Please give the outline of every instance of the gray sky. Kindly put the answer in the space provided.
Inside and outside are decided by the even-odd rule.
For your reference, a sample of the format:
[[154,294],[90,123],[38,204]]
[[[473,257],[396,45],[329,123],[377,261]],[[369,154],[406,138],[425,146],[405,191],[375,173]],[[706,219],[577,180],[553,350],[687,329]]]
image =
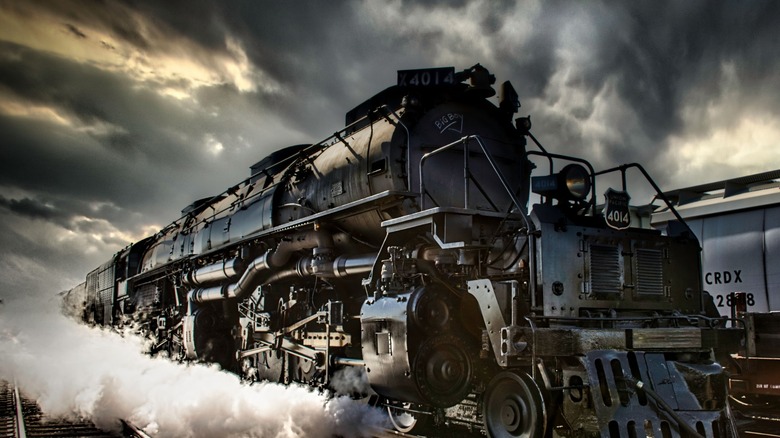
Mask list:
[[395,81],[395,70],[439,66],[469,67],[480,62],[502,80],[511,80],[522,99],[521,115],[531,114],[535,134],[550,151],[580,155],[602,168],[628,162],[641,162],[665,190],[780,168],[780,55],[780,1],[413,1],[409,0],[343,1],[10,1],[0,1],[0,298],[22,293],[52,293],[71,287],[116,251],[170,223],[190,201],[217,193],[248,176],[249,166],[280,146],[322,140],[343,125],[345,112]]

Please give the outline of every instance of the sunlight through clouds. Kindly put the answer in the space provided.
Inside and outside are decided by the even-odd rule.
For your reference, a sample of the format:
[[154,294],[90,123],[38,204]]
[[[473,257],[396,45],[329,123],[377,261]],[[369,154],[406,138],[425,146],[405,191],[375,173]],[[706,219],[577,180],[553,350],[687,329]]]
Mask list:
[[194,98],[193,93],[199,88],[229,83],[241,92],[254,92],[261,88],[268,93],[278,93],[282,89],[252,64],[245,52],[240,41],[227,33],[225,37],[225,49],[221,51],[206,50],[189,39],[174,35],[160,23],[123,6],[121,11],[147,45],[131,44],[106,25],[94,26],[89,23],[65,24],[62,17],[46,14],[38,16],[36,20],[25,20],[26,7],[20,5],[19,9],[0,9],[0,39],[47,52],[109,71],[126,75],[140,85],[154,89],[161,94],[181,100]]
[[780,138],[780,123],[777,119],[763,116],[741,118],[735,126],[717,127],[701,136],[670,139],[671,150],[675,151],[680,164],[680,170],[676,179],[678,187],[698,184],[705,181],[691,179],[690,175],[708,174],[707,182],[755,173],[767,170],[767,165],[776,167],[780,166],[780,148],[777,143]]
[[211,134],[207,134],[205,137],[204,142],[207,152],[214,156],[220,155],[224,149],[224,145]]
[[11,95],[0,90],[0,114],[15,118],[28,119],[53,124],[95,137],[105,137],[129,133],[125,128],[105,121],[97,120],[84,121],[80,119],[70,112],[68,108],[40,104]]
[[27,118],[34,119],[63,126],[72,126],[72,121],[67,114],[63,114],[56,108],[50,106],[38,105],[28,101],[24,101],[4,93],[0,89],[0,113],[12,117]]

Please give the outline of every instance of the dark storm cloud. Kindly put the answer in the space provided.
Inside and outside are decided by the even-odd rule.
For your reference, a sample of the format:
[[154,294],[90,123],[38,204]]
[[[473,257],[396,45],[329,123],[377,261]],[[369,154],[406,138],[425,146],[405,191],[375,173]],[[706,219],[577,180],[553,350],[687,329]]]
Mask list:
[[[103,204],[93,205],[75,198],[46,195],[45,199],[24,197],[17,199],[0,196],[0,210],[4,210],[20,220],[36,220],[46,223],[51,223],[71,231],[99,234],[115,230],[113,224],[119,227],[132,227],[132,221],[137,221],[138,217],[128,218],[128,211],[112,204]],[[125,245],[131,242],[126,241],[106,240],[105,243]]]
[[[225,40],[225,35],[230,31],[231,23],[226,22],[227,17],[233,14],[235,7],[234,2],[218,2],[199,0],[195,1],[179,0],[162,2],[141,0],[121,6],[138,12],[140,16],[152,19],[152,23],[158,26],[156,30],[163,37],[173,36],[195,41],[199,45],[209,50],[222,51],[226,49]],[[121,21],[112,24],[112,29],[121,29]],[[131,42],[137,37],[132,36],[127,42]],[[244,17],[246,21],[253,17]],[[117,34],[124,35],[125,30]],[[149,46],[155,43],[144,43]],[[85,20],[91,20],[88,16]]]
[[[301,92],[304,78],[316,80],[327,76],[328,68],[339,68],[338,63],[360,55],[354,48],[361,45],[360,39],[349,40],[355,34],[344,33],[345,39],[341,40],[342,30],[353,31],[358,21],[353,15],[354,6],[347,2],[321,2],[312,0],[296,2],[295,8],[284,2],[256,1],[215,2],[207,1],[184,1],[162,2],[141,0],[130,3],[107,1],[96,4],[85,4],[79,1],[33,2],[36,7],[69,20],[67,26],[86,25],[107,31],[114,37],[125,43],[151,53],[163,50],[166,42],[179,39],[190,41],[206,52],[227,52],[226,37],[231,36],[242,42],[250,60],[273,80]],[[142,26],[137,22],[141,16],[149,22]]]
[[113,200],[129,204],[149,201],[157,192],[155,182],[143,177],[142,169],[130,165],[119,157],[104,150],[96,143],[73,138],[69,129],[43,123],[26,122],[0,117],[0,129],[4,133],[3,148],[0,152],[0,185],[12,186],[59,195],[71,194],[101,201]]
[[[204,108],[189,108],[147,89],[137,87],[129,78],[65,59],[10,44],[0,43],[0,86],[29,104],[54,108],[73,119],[81,133],[73,133],[74,127],[44,121],[19,119],[15,117],[0,117],[0,128],[4,134],[3,159],[0,163],[0,184],[21,186],[25,188],[59,194],[74,193],[99,201],[110,201],[137,209],[142,204],[169,198],[177,185],[183,183],[182,177],[201,173],[208,168],[220,169],[219,163],[206,163],[198,150],[204,135],[225,133],[228,139],[236,132],[241,132],[234,117],[214,117],[208,114],[215,111],[229,112],[232,107],[240,107],[244,116],[251,115],[247,105],[234,89],[222,87],[212,92],[202,89]],[[209,94],[219,95],[221,99],[209,98]]]
[[376,64],[377,55],[389,49],[382,42],[390,36],[378,35],[370,31],[370,23],[363,22],[355,13],[356,8],[348,2],[333,2],[303,1],[293,7],[281,2],[248,2],[235,2],[230,6],[222,5],[225,22],[232,34],[240,38],[250,60],[273,81],[281,85],[293,99],[280,99],[275,96],[262,100],[264,104],[273,106],[274,110],[312,130],[333,130],[333,123],[342,123],[342,117],[332,117],[334,108],[346,112],[348,106],[358,104],[360,99],[366,98],[361,87],[376,75],[356,73],[361,83],[355,84],[348,79],[356,76],[351,73],[362,71],[364,63]]
[[432,0],[428,1],[414,0],[401,0],[401,6],[406,7],[421,6],[428,9],[438,9],[443,7],[448,8],[453,8],[458,9],[462,8],[468,4],[468,0]]
[[68,31],[81,38],[88,37],[80,28],[85,25],[94,26],[100,29],[105,29],[136,47],[150,50],[153,46],[139,30],[143,28],[130,13],[134,9],[129,5],[121,2],[98,0],[100,1],[86,3],[78,0],[65,0],[53,2],[42,0],[30,0],[11,6],[17,13],[31,16],[34,20],[45,14],[62,18]]
[[[544,106],[565,98],[549,80],[565,66],[556,53],[575,42],[562,36],[561,31],[573,23],[588,21],[592,26],[587,37],[593,41],[586,62],[578,64],[567,85],[585,94],[591,101],[570,110],[575,124],[593,116],[593,102],[608,81],[625,105],[641,123],[623,132],[616,122],[617,139],[600,139],[616,161],[649,158],[664,146],[664,140],[681,129],[680,105],[694,93],[705,105],[722,94],[722,63],[735,63],[741,83],[762,82],[776,67],[773,57],[765,56],[778,36],[773,21],[778,11],[777,2],[591,2],[585,3],[559,2],[491,2],[482,8],[480,35],[458,35],[458,28],[445,31],[434,23],[397,33],[385,33],[359,12],[361,6],[345,2],[298,2],[294,8],[282,2],[139,2],[128,3],[104,2],[93,6],[77,2],[42,2],[37,6],[64,17],[83,36],[80,25],[89,25],[111,30],[115,36],[136,47],[153,50],[161,45],[150,37],[180,38],[194,42],[205,51],[225,52],[228,35],[240,41],[252,64],[286,89],[286,96],[254,94],[258,105],[271,105],[291,123],[326,133],[337,119],[332,110],[343,112],[383,84],[375,84],[377,77],[391,77],[395,67],[435,56],[436,50],[463,39],[486,38],[494,53],[464,53],[514,80],[523,100],[535,105],[525,107],[553,120],[535,119],[536,125],[564,135],[562,143],[570,144],[580,132],[579,127],[545,112]],[[443,11],[466,14],[469,1],[401,1],[396,8],[410,14]],[[88,120],[94,118],[116,124],[96,102],[74,95],[73,111]],[[128,133],[114,133],[107,138],[107,145],[142,147],[146,139],[135,129]],[[501,31],[519,25],[531,27],[527,40],[501,37]],[[154,28],[141,34],[132,17],[148,17]],[[631,143],[653,144],[655,150],[637,149]],[[532,16],[527,22],[517,23],[517,16]],[[388,52],[392,52],[393,66],[386,62]],[[381,9],[383,4],[367,2],[370,7]],[[202,92],[216,97],[220,90]],[[130,23],[121,17],[133,12]]]
[[[359,23],[356,19],[348,2],[331,2],[327,5],[314,1],[299,2],[294,8],[279,2],[238,2],[232,7],[224,7],[225,19],[232,30],[245,44],[245,50],[252,61],[275,80],[282,83],[299,87],[301,78],[316,79],[317,73],[322,77],[334,75],[336,71],[349,66],[341,64],[344,52],[350,52],[349,59],[361,55],[363,43],[357,39],[347,46],[339,37],[343,31],[356,32],[359,28]],[[353,32],[352,37],[359,36]]]
[[[498,65],[509,66],[525,105],[522,110],[533,112],[537,133],[578,155],[588,155],[588,143],[583,143],[581,124],[593,116],[594,105],[605,87],[612,87],[625,111],[611,119],[610,137],[584,139],[599,142],[612,163],[639,161],[654,169],[662,179],[676,168],[660,159],[671,136],[713,129],[710,120],[703,117],[692,127],[688,117],[692,106],[709,110],[729,91],[725,85],[729,65],[734,67],[736,94],[747,98],[743,106],[734,101],[732,117],[723,123],[737,123],[744,108],[758,106],[769,114],[778,115],[778,93],[760,94],[779,86],[780,59],[774,56],[780,36],[776,20],[780,13],[780,2],[706,2],[626,2],[608,1],[604,2],[542,2],[540,12],[531,20],[534,28],[529,39],[521,47],[506,41],[498,44]],[[566,114],[555,114],[551,108],[572,98],[572,90],[585,96],[581,105],[570,107]],[[573,62],[559,57],[560,52],[585,43],[588,51]],[[552,81],[556,73],[568,71],[565,90]],[[580,33],[566,34],[579,26]]]
[[[177,218],[180,209],[196,198],[215,194],[244,177],[247,166],[258,158],[229,157],[225,160],[207,160],[201,149],[202,139],[208,132],[218,138],[223,130],[239,132],[248,136],[251,131],[236,125],[237,113],[216,119],[206,113],[234,108],[245,118],[255,112],[239,99],[235,90],[222,90],[222,99],[204,109],[185,108],[148,90],[138,87],[126,77],[56,56],[0,42],[0,92],[27,107],[51,109],[71,120],[67,125],[47,119],[0,115],[0,188],[3,192],[0,207],[4,217],[0,231],[0,255],[3,278],[0,284],[1,291],[32,287],[28,282],[37,277],[44,291],[68,279],[75,280],[120,248],[143,236],[150,224],[163,225]],[[52,226],[71,232],[64,243]],[[232,132],[221,139],[227,148],[237,135]],[[87,255],[82,255],[85,248],[95,248]],[[43,265],[46,273],[35,276]],[[46,239],[34,239],[30,236],[50,236]]]
[[163,98],[149,88],[139,87],[128,77],[120,73],[108,72],[87,64],[80,63],[10,44],[0,44],[0,87],[4,87],[30,103],[61,109],[69,116],[75,117],[86,128],[96,126],[106,128],[96,130],[91,134],[97,142],[106,146],[116,146],[117,151],[130,156],[142,157],[152,161],[165,161],[174,166],[189,166],[193,164],[191,156],[183,153],[189,146],[186,142],[174,137],[183,134],[195,135],[212,124],[204,114],[187,110],[182,104]]
[[16,199],[7,199],[0,194],[0,208],[3,208],[22,216],[38,219],[47,219],[47,220],[64,218],[65,216],[53,206],[45,203],[41,203],[36,200],[28,198]]

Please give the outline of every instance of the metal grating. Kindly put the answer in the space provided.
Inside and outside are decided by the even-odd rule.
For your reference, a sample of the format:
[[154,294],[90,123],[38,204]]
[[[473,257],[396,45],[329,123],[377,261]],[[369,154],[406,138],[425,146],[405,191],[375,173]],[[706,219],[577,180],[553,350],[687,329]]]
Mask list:
[[648,295],[659,296],[664,294],[663,271],[663,254],[661,250],[653,249],[636,249],[636,266],[637,286],[636,290],[638,295]]
[[590,267],[589,265],[591,293],[621,293],[622,289],[622,273],[620,256],[620,252],[618,246],[608,245],[601,245],[591,244],[589,248],[590,256]]
[[136,291],[134,296],[135,298],[135,306],[139,309],[149,308],[154,307],[155,303],[160,301],[160,297],[158,289],[155,284],[147,284],[139,287]]
[[[678,371],[674,361],[667,361],[661,352],[649,353],[637,351],[628,352],[613,350],[594,350],[586,353],[582,362],[588,376],[592,407],[596,412],[597,421],[601,437],[639,437],[678,438],[691,436],[683,431],[681,432],[678,424],[670,423],[669,418],[645,392],[635,390],[627,378],[639,380],[654,388],[656,395],[664,399],[671,409],[682,412],[678,397],[683,394],[690,394],[684,377]],[[712,410],[685,410],[685,415],[680,417],[702,437],[713,438],[732,436],[727,433],[727,420],[723,415],[724,411]]]

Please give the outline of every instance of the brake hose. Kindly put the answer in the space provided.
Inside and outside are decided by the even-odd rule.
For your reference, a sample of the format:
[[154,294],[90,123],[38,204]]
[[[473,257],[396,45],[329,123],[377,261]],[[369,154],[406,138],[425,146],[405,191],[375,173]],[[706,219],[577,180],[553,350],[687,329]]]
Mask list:
[[643,392],[654,400],[658,406],[670,416],[677,423],[680,428],[685,430],[692,438],[707,438],[702,435],[675,412],[673,408],[666,403],[661,396],[640,380],[639,380],[628,377],[625,379],[632,383],[637,390]]

